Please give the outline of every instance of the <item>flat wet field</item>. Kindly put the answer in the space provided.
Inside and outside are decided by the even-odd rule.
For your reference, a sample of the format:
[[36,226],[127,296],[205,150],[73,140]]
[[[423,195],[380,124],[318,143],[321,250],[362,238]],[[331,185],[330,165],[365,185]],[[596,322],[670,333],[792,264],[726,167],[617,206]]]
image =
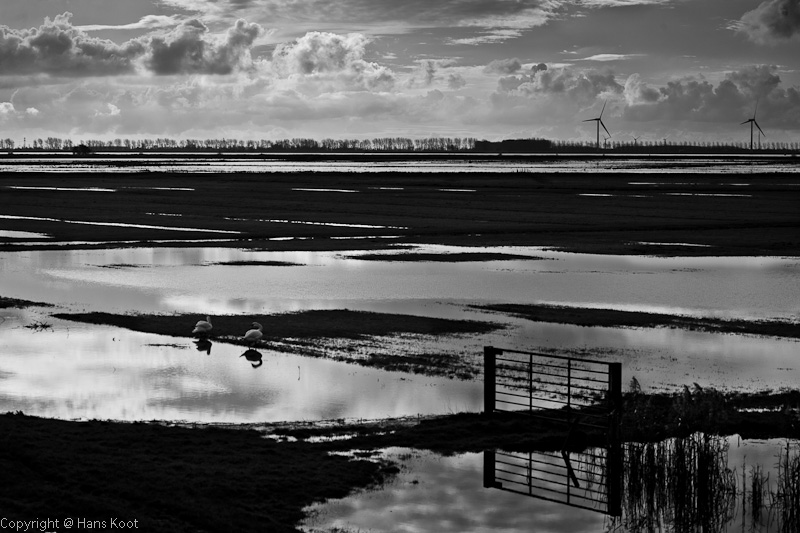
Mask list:
[[[749,436],[774,439],[797,438],[798,322],[800,315],[800,175],[793,164],[727,163],[726,172],[662,172],[617,160],[618,169],[582,160],[576,168],[534,172],[517,161],[513,172],[422,169],[418,172],[332,169],[277,171],[261,161],[185,173],[160,164],[146,169],[92,163],[90,172],[62,161],[64,168],[0,172],[0,410],[68,420],[122,420],[135,424],[62,422],[8,415],[0,420],[10,438],[0,438],[0,452],[14,481],[2,496],[17,519],[42,514],[28,473],[69,468],[70,454],[87,448],[85,469],[96,464],[97,483],[119,458],[98,441],[137,450],[126,458],[163,454],[161,466],[208,480],[196,491],[200,507],[230,506],[227,516],[244,529],[294,530],[311,509],[318,519],[301,526],[311,531],[394,530],[401,526],[423,531],[542,530],[564,532],[611,526],[637,532],[634,522],[615,522],[592,511],[576,522],[570,508],[556,503],[532,515],[515,512],[530,500],[480,486],[481,450],[549,450],[564,442],[563,430],[540,429],[524,437],[479,418],[465,421],[453,413],[479,413],[483,408],[483,347],[488,345],[622,363],[624,384],[650,400],[632,400],[630,427],[650,428],[648,435],[628,432],[625,445],[651,440],[654,448],[640,453],[670,457],[676,448],[706,451],[716,462],[735,440],[676,442],[698,432],[746,433],[749,428],[772,428]],[[160,512],[147,487],[173,483],[148,474],[129,496],[107,499],[52,478],[46,484],[53,495],[71,494],[59,512],[140,513],[156,531],[195,527],[196,503],[181,500]],[[258,458],[261,453],[300,465],[293,487],[316,484],[318,491],[291,490],[279,497],[251,498],[262,480],[277,494],[289,473]],[[675,515],[667,506],[643,518],[644,500],[629,499],[626,517],[670,528]],[[207,478],[204,468],[220,449],[240,451],[259,468],[254,478],[235,461],[223,463]],[[796,444],[772,440],[746,455],[768,465],[770,455],[788,445],[787,470],[796,462]],[[327,509],[311,504],[394,478],[384,493],[366,492]],[[751,513],[727,521],[720,531],[776,527],[774,522],[751,522]],[[70,443],[61,454],[47,454],[32,444],[45,433]],[[163,426],[197,423],[249,424],[211,433]],[[717,392],[762,398],[781,392],[777,399],[745,406]],[[264,326],[264,339],[251,346],[241,338],[256,320]],[[191,336],[195,322],[209,317],[214,327],[208,339]],[[166,450],[191,442],[193,465]],[[398,520],[379,526],[374,520],[388,509],[398,512]],[[214,480],[222,475],[245,479],[241,489]],[[721,484],[721,491],[747,498],[747,490]],[[438,510],[451,509],[447,524],[435,522]],[[742,454],[731,456],[730,465],[744,470]],[[225,520],[216,520],[209,530],[225,531]],[[778,502],[786,487],[769,487]],[[165,422],[158,426],[137,424],[154,418]],[[317,468],[332,473],[321,479],[311,472]],[[657,394],[673,395],[661,405]]]
[[215,241],[220,245],[278,250],[322,250],[384,247],[389,243],[431,243],[476,246],[518,245],[540,246],[593,253],[687,255],[799,255],[800,176],[797,172],[735,173],[730,175],[597,173],[590,170],[569,173],[537,172],[490,173],[428,172],[307,172],[281,173],[264,166],[260,172],[179,173],[175,172],[121,173],[113,169],[89,174],[81,172],[0,174],[0,230],[42,233],[48,238],[0,237],[7,250],[56,242],[86,245],[175,245],[184,241]]

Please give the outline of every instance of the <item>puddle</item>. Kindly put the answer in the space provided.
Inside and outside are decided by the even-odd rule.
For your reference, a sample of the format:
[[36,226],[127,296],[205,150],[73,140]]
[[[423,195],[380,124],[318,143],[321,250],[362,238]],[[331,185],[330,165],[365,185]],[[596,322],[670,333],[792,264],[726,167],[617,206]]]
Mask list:
[[400,226],[373,225],[365,224],[334,223],[332,222],[303,221],[283,219],[248,219],[242,218],[222,217],[227,220],[242,221],[253,221],[270,223],[291,224],[306,225],[353,228],[376,229],[409,229],[408,227]]
[[86,221],[81,221],[40,217],[25,216],[3,215],[0,214],[0,219],[21,220],[31,220],[55,222],[84,225],[122,227],[163,230],[186,232],[202,232],[213,233],[236,234],[241,234],[242,232],[228,230],[224,230],[197,228],[175,227],[138,224]]
[[60,191],[68,191],[91,192],[117,192],[117,189],[102,188],[94,187],[55,187],[33,186],[6,186],[6,188],[24,190],[37,190]]
[[657,242],[649,242],[640,241],[632,244],[642,245],[657,246],[671,246],[694,247],[698,247],[711,248],[711,245],[698,244],[690,243],[679,243]]
[[[594,533],[598,531],[700,531],[764,533],[793,530],[797,523],[798,501],[786,498],[795,492],[790,475],[797,475],[800,449],[797,442],[780,439],[746,442],[736,437],[693,436],[650,444],[626,443],[620,448],[622,470],[610,471],[608,449],[593,449],[566,455],[574,473],[570,474],[563,456],[558,452],[513,453],[498,451],[441,456],[431,452],[402,448],[384,449],[378,456],[401,464],[401,473],[383,487],[306,508],[309,517],[300,527],[308,533],[335,531],[369,531],[375,533],[401,531],[540,533]],[[620,490],[608,490],[609,480],[616,477]],[[622,516],[608,515],[609,506]]]
[[327,192],[350,193],[355,193],[360,192],[356,190],[346,189],[338,189],[316,188],[292,188],[291,190],[295,191],[318,192]]
[[737,197],[750,198],[753,196],[749,194],[737,194],[715,193],[680,193],[676,192],[674,193],[663,193],[664,195],[671,196],[690,196],[713,197]]
[[53,236],[48,234],[31,232],[24,231],[4,230],[0,230],[0,237],[16,239],[41,238],[50,238]]

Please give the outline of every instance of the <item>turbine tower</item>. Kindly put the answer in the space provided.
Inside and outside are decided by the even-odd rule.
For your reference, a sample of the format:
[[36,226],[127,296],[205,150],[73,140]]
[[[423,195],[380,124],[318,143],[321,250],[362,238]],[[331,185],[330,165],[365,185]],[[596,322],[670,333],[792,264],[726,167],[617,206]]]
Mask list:
[[[755,107],[755,108],[753,117],[741,123],[740,125],[750,123],[750,150],[752,151],[754,148],[754,131],[753,126],[755,126],[759,131],[762,136],[767,137],[756,121],[756,117],[758,105],[758,100]],[[760,136],[759,138],[759,145],[760,143]]]
[[611,136],[610,132],[608,130],[602,120],[602,115],[604,111],[607,102],[604,102],[603,108],[601,110],[599,117],[591,119],[587,119],[582,122],[586,122],[597,121],[596,144],[598,151],[600,148],[600,127],[601,125],[608,135]]

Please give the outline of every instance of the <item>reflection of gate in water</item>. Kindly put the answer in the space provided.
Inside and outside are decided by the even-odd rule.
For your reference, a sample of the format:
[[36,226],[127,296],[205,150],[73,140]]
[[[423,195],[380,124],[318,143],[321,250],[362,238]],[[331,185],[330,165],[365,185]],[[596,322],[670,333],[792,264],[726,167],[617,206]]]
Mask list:
[[562,450],[555,452],[511,453],[496,451],[484,451],[484,485],[534,497],[598,511],[614,516],[621,515],[622,471],[622,456],[620,440],[620,426],[622,403],[621,380],[621,364],[523,351],[501,349],[487,346],[484,350],[485,362],[484,412],[488,414],[499,413],[520,414],[567,425],[568,437],[564,448],[573,448],[569,438],[576,431],[605,432],[607,447],[590,449],[577,453]]
[[589,449],[581,453],[559,452],[531,452],[527,453],[496,451],[484,451],[484,487],[496,488],[541,499],[595,511],[614,516],[621,515],[621,485],[622,475],[620,451],[618,447],[612,450],[601,448]]

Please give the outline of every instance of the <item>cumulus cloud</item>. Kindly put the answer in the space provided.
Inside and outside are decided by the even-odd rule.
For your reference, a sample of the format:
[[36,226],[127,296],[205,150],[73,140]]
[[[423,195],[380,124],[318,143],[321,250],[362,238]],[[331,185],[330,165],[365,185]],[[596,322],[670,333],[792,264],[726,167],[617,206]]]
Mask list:
[[637,72],[629,76],[625,83],[623,92],[627,105],[634,105],[648,103],[653,103],[658,101],[660,97],[660,92],[656,89],[648,86],[641,79],[641,77]]
[[39,28],[17,30],[4,26],[0,26],[0,63],[3,75],[44,73],[53,75],[68,76],[114,75],[133,72],[135,67],[134,61],[144,52],[144,45],[138,41],[129,41],[120,46],[111,41],[91,37],[71,24],[72,14],[68,12],[51,19],[47,18]]
[[[239,20],[222,36],[211,36],[207,27],[197,19],[186,20],[164,34],[130,40],[120,45],[108,40],[91,37],[80,27],[72,26],[71,13],[65,13],[52,19],[47,18],[40,27],[27,30],[16,30],[0,25],[0,75],[17,75],[44,74],[71,77],[106,76],[137,73],[140,66],[156,74],[229,74],[233,71],[248,68],[252,62],[250,50],[254,42],[264,32],[260,25]],[[146,25],[156,25],[174,20],[170,17],[142,18]]]
[[9,102],[0,102],[0,116],[7,116],[12,114],[15,112],[15,108],[13,104]]
[[526,96],[559,95],[582,106],[591,105],[601,94],[619,94],[623,93],[623,88],[616,80],[612,71],[601,72],[590,70],[584,71],[569,67],[563,67],[555,69],[549,69],[543,64],[539,64],[532,67],[530,74],[504,77],[498,80],[498,93],[515,93]]
[[250,47],[263,31],[260,25],[239,19],[220,42],[208,37],[208,28],[198,19],[192,19],[182,23],[172,31],[163,36],[152,36],[149,41],[149,51],[145,60],[146,66],[155,73],[160,75],[181,74],[229,74],[238,68],[245,68],[251,63]]
[[463,76],[459,74],[453,73],[455,74],[449,74],[447,80],[447,85],[449,89],[456,90],[465,87],[467,83]]
[[741,19],[734,24],[734,28],[744,33],[753,41],[760,44],[771,44],[795,38],[800,34],[800,0],[766,0],[753,10],[744,14]]
[[509,75],[518,72],[522,67],[521,62],[516,57],[511,59],[500,59],[492,61],[484,67],[483,72],[489,74],[496,74]]
[[657,120],[715,122],[730,122],[742,117],[747,118],[753,112],[756,102],[759,102],[759,117],[765,123],[770,122],[775,126],[797,129],[800,118],[800,90],[796,87],[783,88],[775,66],[762,65],[749,67],[728,73],[716,86],[704,79],[687,79],[669,82],[665,87],[651,88],[632,75],[626,83],[625,95],[629,104],[622,116],[630,121],[652,121]]
[[368,39],[362,34],[354,33],[343,35],[325,32],[310,32],[295,41],[278,45],[272,55],[272,69],[281,78],[302,82],[311,83],[340,90],[391,90],[395,81],[395,75],[390,69],[373,62],[366,61],[364,57]]
[[483,119],[485,123],[491,122],[508,126],[514,125],[523,130],[527,129],[530,134],[573,138],[577,135],[594,138],[594,130],[583,126],[581,120],[596,117],[604,100],[608,102],[603,121],[614,131],[613,120],[619,113],[619,106],[624,88],[617,80],[613,72],[609,70],[582,69],[571,66],[556,66],[548,68],[543,64],[538,64],[520,75],[499,77],[496,91],[490,95],[489,111]]

